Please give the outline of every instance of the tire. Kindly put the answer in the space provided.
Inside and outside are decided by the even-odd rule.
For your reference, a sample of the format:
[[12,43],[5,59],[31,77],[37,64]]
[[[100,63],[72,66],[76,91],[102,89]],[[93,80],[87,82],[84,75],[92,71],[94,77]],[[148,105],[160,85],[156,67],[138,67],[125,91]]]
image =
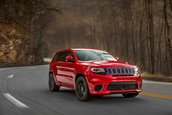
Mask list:
[[122,94],[125,98],[132,98],[136,97],[139,93],[126,93]]
[[49,86],[49,90],[52,92],[56,92],[59,91],[60,87],[61,86],[57,86],[55,82],[53,73],[50,73],[49,76],[49,84],[48,82]]
[[75,91],[77,98],[81,101],[87,101],[91,100],[91,95],[89,91],[88,85],[86,79],[82,76],[80,76],[76,81],[76,87]]

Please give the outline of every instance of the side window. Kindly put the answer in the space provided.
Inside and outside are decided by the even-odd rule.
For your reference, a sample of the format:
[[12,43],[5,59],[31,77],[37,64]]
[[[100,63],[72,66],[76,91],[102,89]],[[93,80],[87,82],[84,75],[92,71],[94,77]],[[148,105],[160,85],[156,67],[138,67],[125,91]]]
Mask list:
[[60,53],[56,53],[53,59],[53,61],[57,61],[58,55]]
[[66,56],[72,56],[73,58],[73,53],[70,51],[66,51]]
[[74,56],[72,52],[70,51],[66,51],[66,56],[72,56],[73,58],[74,61]]
[[59,54],[57,56],[57,61],[65,61],[66,56],[72,56],[73,58],[73,55],[71,51],[62,51],[64,52],[59,52]]
[[66,54],[64,50],[63,52],[60,52],[57,58],[57,61],[65,61]]

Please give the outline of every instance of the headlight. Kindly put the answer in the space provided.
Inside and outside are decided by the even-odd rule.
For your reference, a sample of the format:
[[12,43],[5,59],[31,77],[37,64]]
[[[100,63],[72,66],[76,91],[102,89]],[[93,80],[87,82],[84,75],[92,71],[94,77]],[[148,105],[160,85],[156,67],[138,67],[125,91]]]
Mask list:
[[137,68],[134,68],[135,74],[140,74],[140,72],[139,68],[135,67]]
[[104,68],[91,68],[91,70],[93,73],[100,74],[106,74],[106,72]]

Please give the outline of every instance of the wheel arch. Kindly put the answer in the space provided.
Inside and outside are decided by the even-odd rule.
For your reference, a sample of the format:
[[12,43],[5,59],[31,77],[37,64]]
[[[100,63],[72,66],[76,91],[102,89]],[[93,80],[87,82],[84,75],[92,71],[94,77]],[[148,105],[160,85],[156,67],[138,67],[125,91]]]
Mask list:
[[74,83],[74,87],[75,89],[76,81],[80,76],[83,76],[86,80],[87,84],[89,84],[88,80],[86,76],[87,75],[85,75],[82,73],[77,73],[75,76]]
[[51,70],[49,70],[49,72],[48,77],[50,74],[54,74],[53,75],[55,82],[55,84],[58,85],[58,83],[56,82],[58,82],[53,71]]
[[53,74],[54,74],[53,71],[50,70],[48,75]]
[[77,73],[75,76],[75,82],[76,84],[76,80],[81,76],[82,76],[86,79],[85,75],[82,73]]

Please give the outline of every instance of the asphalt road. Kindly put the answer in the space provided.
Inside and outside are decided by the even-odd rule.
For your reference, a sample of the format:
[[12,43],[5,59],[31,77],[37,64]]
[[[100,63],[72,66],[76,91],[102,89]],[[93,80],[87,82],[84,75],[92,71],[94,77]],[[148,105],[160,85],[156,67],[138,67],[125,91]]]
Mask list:
[[130,99],[123,98],[121,95],[115,95],[103,96],[102,98],[98,97],[88,102],[81,102],[77,100],[73,91],[65,88],[61,88],[60,92],[54,92],[56,93],[49,92],[48,87],[48,65],[40,66],[20,67],[12,68],[0,69],[0,115],[172,115],[172,83],[164,83],[158,82],[144,81],[144,87],[143,85],[144,92],[139,95],[138,97]]

